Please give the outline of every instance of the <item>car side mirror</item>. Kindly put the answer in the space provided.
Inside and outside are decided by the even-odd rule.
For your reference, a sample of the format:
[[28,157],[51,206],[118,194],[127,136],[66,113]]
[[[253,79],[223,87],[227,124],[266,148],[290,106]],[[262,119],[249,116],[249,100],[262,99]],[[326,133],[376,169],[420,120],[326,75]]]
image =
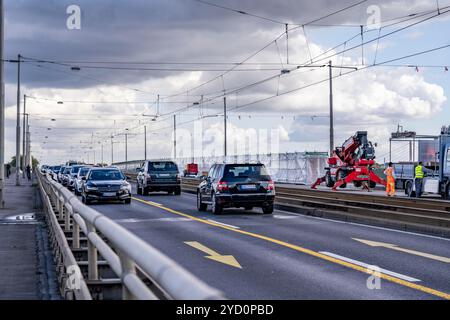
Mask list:
[[87,177],[83,176],[81,179],[84,181],[88,180],[87,179]]
[[127,179],[125,180],[131,180],[131,177],[129,176],[124,177]]

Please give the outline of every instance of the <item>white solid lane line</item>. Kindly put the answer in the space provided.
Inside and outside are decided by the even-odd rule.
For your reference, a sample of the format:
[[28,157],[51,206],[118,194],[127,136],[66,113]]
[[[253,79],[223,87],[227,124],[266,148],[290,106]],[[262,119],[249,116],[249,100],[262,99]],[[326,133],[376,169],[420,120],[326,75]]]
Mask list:
[[[351,259],[346,257],[331,253],[327,252],[319,252],[319,253],[335,258],[354,264],[360,266],[367,268],[372,270],[375,265],[366,264],[366,263]],[[381,273],[389,275],[406,281],[413,282],[420,282],[421,280],[401,274],[381,268],[378,267],[377,271]]]
[[235,229],[240,229],[240,227],[235,226],[231,225],[216,221],[211,219],[207,219],[207,221],[208,221],[224,226],[229,227]]

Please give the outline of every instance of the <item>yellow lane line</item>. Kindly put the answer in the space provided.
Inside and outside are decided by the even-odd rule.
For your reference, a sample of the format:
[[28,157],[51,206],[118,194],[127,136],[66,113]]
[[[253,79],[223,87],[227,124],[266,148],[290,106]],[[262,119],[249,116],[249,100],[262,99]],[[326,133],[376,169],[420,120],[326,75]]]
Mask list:
[[[245,235],[263,240],[283,246],[318,258],[365,273],[372,275],[374,271],[342,260],[325,255],[315,251],[292,244],[266,236],[246,231],[239,229],[235,229],[190,215],[162,206],[155,205],[150,202],[137,198],[133,198],[133,199],[142,203],[159,208],[168,212],[188,218],[202,223]],[[384,279],[391,282],[423,292],[445,299],[450,300],[450,294],[400,279],[380,272],[380,278]]]

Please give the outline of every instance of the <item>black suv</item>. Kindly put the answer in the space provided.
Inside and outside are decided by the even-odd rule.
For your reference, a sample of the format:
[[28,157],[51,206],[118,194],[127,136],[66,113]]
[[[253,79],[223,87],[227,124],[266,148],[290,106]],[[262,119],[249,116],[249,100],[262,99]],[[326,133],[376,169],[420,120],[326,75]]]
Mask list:
[[131,204],[131,185],[126,181],[127,179],[119,169],[115,168],[91,168],[87,175],[81,179],[85,181],[82,188],[82,202],[89,205],[91,201],[114,200],[123,201],[127,204]]
[[202,177],[202,181],[197,188],[197,206],[199,211],[205,211],[208,204],[211,205],[213,214],[220,214],[224,208],[236,207],[251,210],[255,207],[261,207],[264,214],[272,214],[275,195],[275,187],[263,164],[216,164],[211,167],[207,177]]
[[173,161],[146,161],[142,168],[138,169],[139,172],[137,176],[137,194],[145,195],[152,191],[165,191],[179,195],[181,194],[181,181],[178,167]]

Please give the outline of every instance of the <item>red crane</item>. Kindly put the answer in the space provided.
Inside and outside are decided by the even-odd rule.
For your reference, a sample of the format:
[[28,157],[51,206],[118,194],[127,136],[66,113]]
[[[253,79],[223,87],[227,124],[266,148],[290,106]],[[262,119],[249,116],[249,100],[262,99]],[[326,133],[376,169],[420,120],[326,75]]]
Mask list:
[[373,172],[372,167],[375,163],[375,149],[371,142],[368,140],[366,131],[359,131],[343,143],[342,147],[337,147],[331,156],[327,161],[328,165],[325,169],[325,176],[318,179],[311,187],[314,189],[320,184],[325,182],[328,187],[335,191],[338,187],[345,188],[347,184],[353,182],[356,187],[364,186],[363,184],[369,188],[374,188],[377,183],[385,186],[386,182]]

